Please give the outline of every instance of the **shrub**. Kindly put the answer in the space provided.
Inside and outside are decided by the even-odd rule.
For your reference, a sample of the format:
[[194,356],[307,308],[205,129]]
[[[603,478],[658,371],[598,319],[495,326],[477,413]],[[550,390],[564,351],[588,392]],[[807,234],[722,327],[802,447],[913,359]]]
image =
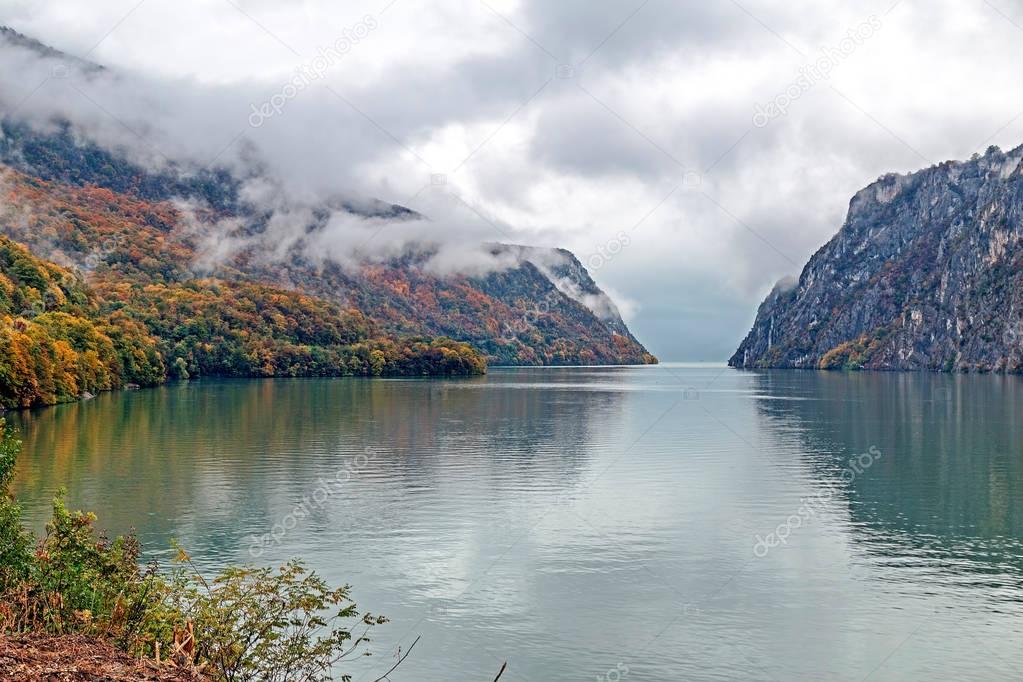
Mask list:
[[[350,586],[334,589],[299,562],[291,562],[278,569],[229,568],[208,583],[197,573],[176,573],[169,595],[173,613],[185,614],[197,635],[194,641],[193,661],[204,663],[216,679],[229,680],[259,679],[269,682],[315,682],[331,680],[336,664],[358,652],[361,645],[369,641],[368,633],[374,626],[386,623],[386,618],[365,614],[357,622],[363,630],[358,634],[345,625],[360,616],[350,598]],[[178,557],[191,563],[184,551]],[[350,676],[342,675],[341,680],[351,680]]]
[[[5,420],[0,419],[0,595],[27,580],[32,560],[31,548],[32,538],[21,526],[21,510],[9,492],[9,487],[13,476],[15,462],[21,446],[8,429]],[[3,616],[3,607],[0,605],[0,620]]]
[[387,619],[359,612],[350,598],[350,587],[333,588],[298,562],[291,562],[276,570],[268,568],[229,568],[207,581],[183,550],[178,551],[179,568],[165,574],[155,562],[144,568],[140,566],[141,546],[132,535],[109,542],[96,531],[94,514],[68,511],[61,491],[53,502],[53,516],[33,555],[33,538],[21,525],[20,510],[8,491],[20,445],[0,419],[0,634],[39,632],[56,635],[81,634],[107,639],[131,654],[202,671],[218,681],[250,680],[316,682],[333,679],[337,663],[360,652],[370,630]]

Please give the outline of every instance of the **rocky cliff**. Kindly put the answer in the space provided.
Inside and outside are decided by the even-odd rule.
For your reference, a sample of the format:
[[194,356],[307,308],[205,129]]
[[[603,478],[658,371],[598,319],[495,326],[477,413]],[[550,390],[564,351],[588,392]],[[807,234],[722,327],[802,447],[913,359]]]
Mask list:
[[848,217],[838,234],[812,257],[797,281],[781,281],[760,307],[753,328],[729,362],[734,367],[1023,372],[1023,146],[1008,153],[994,147],[966,162],[948,162],[908,175],[888,174],[855,195],[849,206]]

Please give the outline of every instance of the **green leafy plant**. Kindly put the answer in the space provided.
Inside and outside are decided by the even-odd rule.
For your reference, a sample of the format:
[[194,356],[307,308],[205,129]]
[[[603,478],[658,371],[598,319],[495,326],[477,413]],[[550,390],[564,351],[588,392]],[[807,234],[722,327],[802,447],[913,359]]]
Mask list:
[[135,656],[151,658],[168,665],[200,671],[217,681],[258,680],[269,682],[317,682],[335,679],[338,664],[350,657],[363,654],[371,629],[386,622],[386,618],[358,612],[348,586],[333,588],[298,561],[276,568],[229,567],[211,580],[204,577],[184,550],[178,547],[177,568],[165,574],[156,563],[140,566],[141,546],[132,535],[108,541],[96,530],[94,514],[68,510],[61,490],[54,501],[52,518],[32,553],[33,538],[21,525],[20,510],[8,490],[21,444],[0,419],[0,634],[33,632],[54,635],[83,634],[107,640]]
[[[0,593],[4,593],[27,579],[32,562],[31,544],[33,538],[24,529],[21,523],[21,510],[10,493],[9,489],[13,477],[16,460],[21,448],[21,444],[10,431],[5,420],[0,419]],[[0,619],[3,612],[0,604]]]
[[[178,559],[191,567],[191,572],[178,572],[172,581],[169,602],[175,612],[184,614],[197,636],[193,646],[181,647],[217,679],[230,681],[256,679],[272,682],[316,682],[334,679],[332,673],[339,662],[359,653],[361,645],[369,642],[368,634],[371,629],[386,622],[386,618],[369,614],[360,615],[350,597],[350,587],[333,588],[296,560],[275,570],[268,568],[230,568],[208,582],[195,569],[188,554],[179,549]],[[350,676],[342,675],[340,680],[351,680]]]

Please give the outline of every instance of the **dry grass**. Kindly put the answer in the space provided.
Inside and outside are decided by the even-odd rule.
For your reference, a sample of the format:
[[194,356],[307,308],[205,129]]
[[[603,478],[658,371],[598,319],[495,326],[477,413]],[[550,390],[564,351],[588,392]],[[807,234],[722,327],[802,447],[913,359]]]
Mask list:
[[194,672],[165,666],[158,666],[152,661],[137,659],[104,642],[84,636],[50,636],[34,635],[0,636],[0,679],[11,682],[91,682],[95,681],[114,682],[204,682],[209,679]]

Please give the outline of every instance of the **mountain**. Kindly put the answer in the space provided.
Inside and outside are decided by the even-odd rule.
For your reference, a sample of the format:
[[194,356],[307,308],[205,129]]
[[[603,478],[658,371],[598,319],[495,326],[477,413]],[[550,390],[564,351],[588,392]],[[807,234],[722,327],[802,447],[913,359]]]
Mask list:
[[94,63],[77,58],[55,49],[30,37],[26,36],[7,26],[0,26],[0,40],[4,43],[30,51],[42,58],[55,60],[74,67],[85,73],[97,73],[103,71],[103,67]]
[[889,174],[857,193],[850,203],[847,220],[837,235],[811,258],[797,281],[780,282],[760,307],[753,328],[729,362],[732,367],[837,368],[894,370],[986,371],[1019,373],[1023,367],[1023,146],[1007,153],[994,147],[966,162],[948,162],[908,175]]
[[[77,138],[67,124],[44,134],[20,124],[0,120],[0,170],[4,170],[15,201],[35,223],[8,221],[0,225],[1,232],[30,246],[36,254],[81,267],[97,247],[96,239],[118,239],[125,248],[138,247],[134,256],[115,249],[101,259],[117,273],[146,278],[190,279],[201,256],[203,230],[213,230],[212,224],[187,227],[178,199],[199,200],[208,210],[199,219],[238,222],[234,233],[223,236],[251,243],[204,275],[287,286],[359,310],[374,322],[382,333],[394,336],[443,336],[470,343],[485,353],[491,363],[519,365],[642,364],[656,361],[629,331],[611,300],[600,290],[578,260],[565,250],[491,244],[490,254],[508,256],[513,265],[478,276],[437,274],[428,267],[430,248],[354,267],[329,261],[311,262],[304,246],[330,216],[344,210],[361,217],[382,217],[427,223],[419,215],[403,207],[377,202],[360,202],[360,206],[331,206],[304,228],[305,235],[286,254],[267,257],[276,246],[273,235],[263,239],[273,218],[239,199],[239,181],[224,170],[189,173],[172,169],[159,173],[147,171],[110,152]],[[55,213],[70,212],[78,218],[70,223],[43,229]]]
[[[98,147],[65,120],[31,122],[0,118],[0,184],[7,206],[0,218],[0,232],[29,247],[34,254],[81,273],[100,295],[119,287],[189,286],[198,281],[256,284],[293,292],[363,315],[377,338],[449,339],[474,346],[492,363],[519,365],[629,364],[657,362],[629,331],[612,300],[597,286],[580,262],[569,251],[500,244],[486,245],[490,257],[504,264],[476,274],[446,274],[430,266],[434,248],[429,242],[385,259],[345,264],[309,255],[317,250],[310,243],[339,215],[421,224],[426,237],[440,228],[408,208],[374,200],[334,200],[308,208],[309,219],[282,251],[273,211],[247,202],[242,186],[260,172],[244,177],[221,168],[193,168],[172,162],[157,170],[142,168],[115,150]],[[219,238],[244,246],[211,264],[206,261],[209,244],[204,237],[227,223],[233,227]],[[48,58],[63,59],[64,55],[7,30],[0,37]],[[191,369],[203,369],[185,358]]]
[[87,394],[134,385],[150,386],[195,375],[239,376],[448,375],[480,374],[485,371],[484,359],[468,345],[445,339],[393,339],[371,337],[372,326],[360,313],[300,294],[253,283],[204,281],[140,286],[115,277],[100,277],[92,287],[74,272],[33,256],[25,247],[0,236],[0,409],[23,408],[69,402]]

